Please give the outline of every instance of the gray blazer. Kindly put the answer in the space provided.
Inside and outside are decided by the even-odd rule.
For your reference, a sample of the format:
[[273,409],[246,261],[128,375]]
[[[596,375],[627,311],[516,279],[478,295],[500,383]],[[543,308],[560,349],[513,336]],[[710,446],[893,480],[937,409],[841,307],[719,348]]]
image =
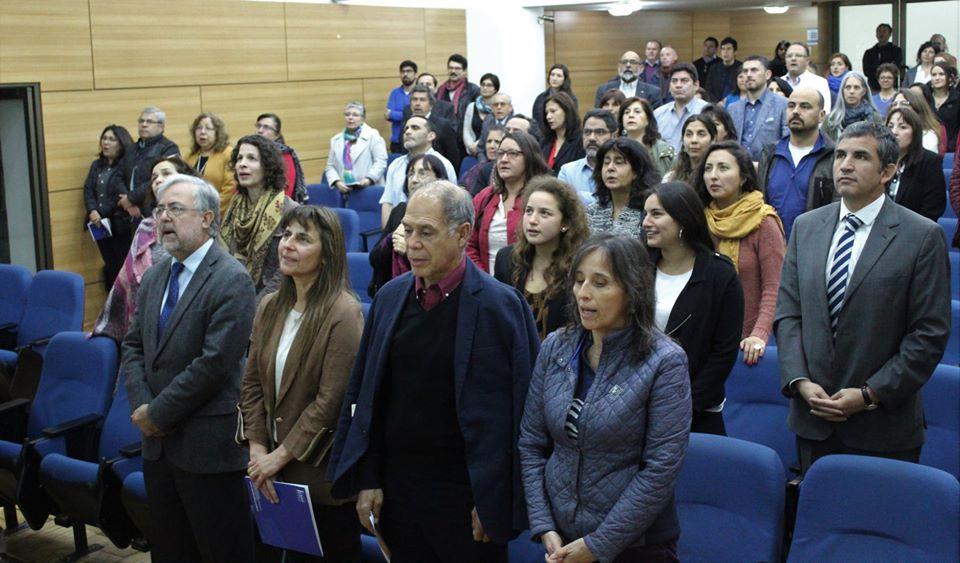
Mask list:
[[[822,441],[835,432],[844,444],[853,448],[882,452],[900,451],[920,447],[924,440],[924,423],[920,390],[935,369],[944,352],[950,329],[949,266],[945,236],[937,224],[899,205],[886,197],[849,281],[835,342],[831,335],[825,276],[829,250],[839,217],[839,201],[801,215],[794,224],[783,268],[774,325],[777,337],[783,393],[792,397],[788,423],[797,436]],[[811,414],[803,398],[791,392],[788,383],[797,378],[809,378],[831,395],[842,388],[869,386],[879,398],[881,406],[874,411],[863,411],[840,423],[830,423]]]
[[[787,111],[787,99],[766,90],[759,100],[760,104],[757,117],[756,132],[749,146],[744,145],[751,155],[752,160],[759,161],[764,147],[777,142],[784,137],[790,135],[786,117]],[[738,138],[742,144],[746,106],[746,100],[742,98],[727,109],[737,130]]]
[[159,342],[157,336],[160,308],[170,275],[172,258],[168,257],[152,266],[144,275],[138,295],[138,308],[122,346],[122,362],[131,410],[148,403],[148,416],[166,436],[143,438],[142,454],[144,459],[157,460],[163,455],[172,465],[191,473],[219,473],[244,469],[247,462],[247,451],[234,442],[243,361],[255,314],[254,289],[250,276],[242,265],[215,242],[210,248],[176,305]]
[[[659,104],[661,91],[657,86],[643,82],[638,77],[637,81],[636,96],[646,99],[655,109]],[[619,89],[621,80],[618,76],[596,88],[594,107],[599,107],[600,101],[604,94],[610,90]]]

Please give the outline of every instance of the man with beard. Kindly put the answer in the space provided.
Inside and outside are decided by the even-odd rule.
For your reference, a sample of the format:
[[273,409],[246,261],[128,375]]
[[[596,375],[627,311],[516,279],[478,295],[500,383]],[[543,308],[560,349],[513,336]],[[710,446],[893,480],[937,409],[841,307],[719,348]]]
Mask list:
[[[453,106],[450,102],[437,98],[437,92],[438,82],[436,76],[426,72],[421,74],[417,77],[416,84],[426,86],[434,97],[434,100],[432,112],[441,117],[454,121],[455,115]],[[404,122],[412,115],[409,105],[403,111],[403,118]]]
[[454,54],[449,57],[447,62],[448,74],[448,80],[438,87],[436,93],[437,99],[448,101],[452,104],[458,123],[462,120],[466,106],[474,101],[480,94],[480,87],[476,84],[468,82],[467,71],[468,63],[466,58],[459,54]]
[[434,148],[451,162],[455,168],[459,167],[460,159],[460,153],[458,145],[457,127],[455,123],[449,119],[441,117],[433,112],[434,98],[426,86],[418,85],[411,90],[409,110],[412,116],[424,117],[430,122],[436,135],[433,145]]
[[767,202],[774,207],[784,226],[785,235],[789,238],[794,221],[802,213],[831,203],[838,198],[833,182],[833,143],[820,132],[820,126],[826,115],[823,96],[815,89],[802,87],[793,91],[787,103],[787,121],[790,133],[778,142],[767,145],[763,150],[759,160],[758,180]]
[[618,126],[616,117],[609,110],[599,109],[592,109],[585,114],[582,136],[583,147],[586,154],[584,158],[562,165],[557,178],[573,186],[585,204],[593,203],[594,199],[595,184],[593,178],[593,170],[597,163],[596,156],[600,148],[605,142],[618,136]]
[[746,96],[730,106],[728,111],[739,135],[740,144],[748,150],[752,159],[758,161],[762,149],[767,145],[775,142],[788,134],[786,115],[787,99],[767,90],[767,83],[771,75],[765,58],[758,56],[752,56],[745,59],[742,68],[745,74]]
[[401,137],[404,118],[404,109],[409,106],[409,96],[417,76],[418,68],[415,62],[405,59],[399,66],[401,85],[393,89],[390,93],[385,111],[385,117],[391,124],[390,152],[397,153],[402,151]]
[[618,66],[618,76],[597,88],[595,96],[594,106],[599,107],[603,95],[610,90],[619,89],[627,98],[635,96],[645,98],[652,104],[656,104],[660,96],[660,89],[655,86],[638,80],[642,62],[637,52],[628,51],[621,56]]

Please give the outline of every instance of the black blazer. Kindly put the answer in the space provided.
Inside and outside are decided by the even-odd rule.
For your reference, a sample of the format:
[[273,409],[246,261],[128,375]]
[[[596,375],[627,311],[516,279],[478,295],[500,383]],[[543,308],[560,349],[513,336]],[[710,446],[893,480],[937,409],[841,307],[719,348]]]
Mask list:
[[732,262],[726,257],[716,252],[701,250],[697,254],[691,277],[674,304],[664,332],[678,342],[687,354],[691,381],[691,391],[694,410],[701,411],[719,404],[725,399],[724,384],[738,357],[743,321],[744,300],[742,287]]
[[932,102],[932,96],[930,99],[930,106],[934,111],[939,120],[942,122],[946,130],[946,139],[947,143],[946,152],[955,152],[957,135],[960,130],[960,90],[955,87],[949,89],[948,99],[938,109]]
[[[583,147],[581,134],[578,130],[576,134],[566,139],[557,152],[554,159],[554,164],[551,170],[553,175],[556,176],[563,165],[570,162],[578,160],[585,157],[585,152]],[[546,140],[541,143],[541,149],[544,162],[547,162],[553,145],[553,140]]]
[[[545,329],[542,333],[544,337],[559,328],[567,325],[570,319],[568,314],[569,300],[569,293],[563,290],[553,298],[547,301],[548,312],[544,328],[538,323],[538,330]],[[499,250],[495,259],[494,276],[498,281],[514,287],[523,294],[526,281],[525,274],[515,286],[512,282],[513,262],[513,253],[514,245],[510,245]]]
[[933,221],[937,221],[943,214],[946,208],[946,185],[942,170],[942,158],[936,153],[923,149],[918,160],[904,170],[900,176],[900,183],[895,198],[895,202]]

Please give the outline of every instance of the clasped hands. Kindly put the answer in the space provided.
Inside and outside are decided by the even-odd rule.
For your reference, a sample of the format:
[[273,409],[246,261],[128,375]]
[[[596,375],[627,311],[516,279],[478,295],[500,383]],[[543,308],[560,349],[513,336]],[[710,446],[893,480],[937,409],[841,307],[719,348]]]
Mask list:
[[597,560],[586,544],[583,538],[578,539],[565,545],[564,545],[561,537],[556,531],[550,531],[543,534],[541,540],[546,550],[545,561],[548,563],[588,563]]
[[861,388],[844,388],[829,396],[821,386],[809,380],[800,380],[795,385],[795,390],[801,395],[811,408],[810,413],[830,422],[844,422],[850,417],[864,410],[865,404]]
[[274,504],[278,503],[279,499],[273,484],[273,479],[293,457],[282,443],[272,452],[268,452],[266,446],[250,441],[249,446],[249,454],[250,460],[248,464],[247,474],[261,493],[266,497],[268,501]]
[[147,404],[142,404],[134,410],[131,416],[131,420],[135,426],[137,426],[143,435],[149,437],[162,437],[165,435],[153,422],[149,416]]
[[[384,500],[383,489],[365,489],[360,491],[356,505],[357,514],[361,524],[366,530],[372,534],[378,533],[370,519],[371,514],[375,523],[379,524],[381,510]],[[491,541],[490,537],[486,534],[480,521],[476,508],[474,507],[471,511],[472,532],[473,540],[475,541],[487,543]]]

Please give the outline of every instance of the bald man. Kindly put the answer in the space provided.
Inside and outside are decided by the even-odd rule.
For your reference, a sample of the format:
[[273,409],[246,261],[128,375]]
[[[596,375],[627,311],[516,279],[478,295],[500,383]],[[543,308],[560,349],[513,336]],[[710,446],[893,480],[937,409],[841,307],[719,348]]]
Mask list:
[[605,93],[614,89],[619,89],[627,98],[635,96],[645,98],[652,104],[656,105],[660,97],[660,90],[656,86],[643,82],[639,79],[643,62],[639,54],[633,51],[627,51],[620,58],[618,65],[618,76],[599,86],[596,92],[594,106],[599,107],[600,101]]

